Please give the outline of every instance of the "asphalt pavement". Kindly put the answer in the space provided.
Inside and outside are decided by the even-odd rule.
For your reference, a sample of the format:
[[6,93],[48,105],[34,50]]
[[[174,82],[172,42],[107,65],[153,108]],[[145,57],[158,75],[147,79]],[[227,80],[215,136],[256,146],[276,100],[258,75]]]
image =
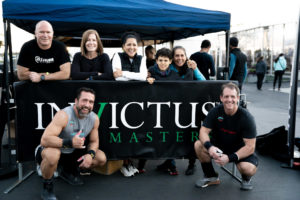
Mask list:
[[[273,86],[271,82],[263,84],[262,90],[257,90],[255,83],[250,83],[244,84],[243,88],[242,93],[246,94],[247,107],[251,113],[255,118],[257,128],[258,136],[269,132],[274,128],[284,125],[288,130],[289,112],[289,104],[290,82],[283,82],[280,91],[276,90],[273,90]],[[295,136],[300,138],[300,93],[298,92],[297,99]],[[298,90],[299,92],[299,82],[298,84]]]
[[[199,189],[194,186],[195,181],[203,176],[200,164],[196,161],[196,170],[194,175],[188,176],[183,174],[189,162],[184,159],[177,159],[177,168],[179,172],[179,176],[171,176],[166,173],[155,171],[155,167],[163,161],[157,160],[149,161],[146,166],[146,173],[130,178],[123,177],[121,173],[117,172],[109,176],[94,173],[90,176],[83,177],[85,184],[82,186],[71,186],[59,178],[55,180],[55,193],[60,200],[72,200],[76,199],[93,200],[97,199],[118,200],[141,200],[200,200],[198,199],[213,200],[219,199],[226,200],[296,200],[300,198],[299,190],[300,182],[300,170],[294,170],[282,168],[280,162],[268,156],[258,154],[259,160],[259,167],[257,173],[253,178],[254,190],[245,192],[239,189],[240,183],[227,174],[217,166],[214,166],[219,173],[222,183],[218,186]],[[284,125],[287,129],[288,122],[289,94],[289,82],[284,82],[281,91],[273,91],[272,87],[272,83],[264,83],[262,91],[256,90],[256,85],[252,83],[248,83],[244,85],[242,93],[246,94],[247,107],[254,117],[257,125],[258,135],[266,134],[274,128]],[[27,200],[31,200],[40,199],[40,193],[42,186],[42,179],[34,173],[8,194],[3,193],[6,189],[18,180],[17,176],[0,180],[0,200],[14,200],[18,199]],[[300,137],[299,94],[297,104],[296,137]],[[24,163],[24,176],[30,169],[35,169],[32,163]]]

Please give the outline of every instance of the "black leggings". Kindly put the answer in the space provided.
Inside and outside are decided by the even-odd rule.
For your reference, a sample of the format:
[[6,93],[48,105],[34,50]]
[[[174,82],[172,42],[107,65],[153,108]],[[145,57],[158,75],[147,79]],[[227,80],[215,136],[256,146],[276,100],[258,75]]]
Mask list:
[[277,79],[277,77],[279,82],[278,83],[278,89],[280,89],[282,80],[282,77],[284,73],[284,71],[280,70],[276,71],[275,70],[275,75],[273,85],[273,89],[275,89]]
[[261,89],[263,83],[264,75],[266,74],[262,73],[258,73],[257,76],[257,89]]

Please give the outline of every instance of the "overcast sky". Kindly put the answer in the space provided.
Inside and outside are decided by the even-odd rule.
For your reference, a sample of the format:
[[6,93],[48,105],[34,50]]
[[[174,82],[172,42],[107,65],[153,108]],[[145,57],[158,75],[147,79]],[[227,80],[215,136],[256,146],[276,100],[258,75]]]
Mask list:
[[[300,0],[286,0],[282,1],[276,0],[250,0],[246,1],[242,0],[167,0],[170,2],[188,6],[196,7],[205,9],[222,11],[226,12],[231,13],[231,31],[233,31],[255,27],[260,26],[277,24],[291,22],[295,22],[299,19],[300,4]],[[12,27],[13,51],[20,48],[22,44],[32,38],[32,35],[24,33],[24,31],[17,30]],[[0,21],[0,30],[1,38],[3,38],[3,24],[1,19]],[[1,1],[0,13],[2,17],[2,0]],[[4,50],[1,48],[1,52]]]
[[211,10],[216,10],[231,13],[231,29],[241,29],[251,27],[255,27],[265,25],[270,25],[289,22],[294,22],[298,20],[300,8],[300,0],[286,0],[282,1],[276,0],[250,0],[246,1],[242,0],[167,0],[170,2],[183,5],[201,8]]

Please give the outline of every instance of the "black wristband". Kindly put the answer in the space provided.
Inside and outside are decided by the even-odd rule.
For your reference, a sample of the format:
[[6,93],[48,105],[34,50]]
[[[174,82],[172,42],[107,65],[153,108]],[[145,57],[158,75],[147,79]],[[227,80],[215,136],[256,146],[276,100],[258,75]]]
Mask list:
[[89,150],[87,153],[91,155],[92,159],[96,158],[95,157],[95,151],[93,150]]
[[70,139],[63,139],[63,148],[69,148],[73,147],[72,140]]
[[229,155],[228,154],[229,162],[237,162],[238,161],[238,157],[236,153],[233,153]]
[[206,141],[204,144],[204,146],[208,151],[209,149],[209,148],[213,146],[210,141]]

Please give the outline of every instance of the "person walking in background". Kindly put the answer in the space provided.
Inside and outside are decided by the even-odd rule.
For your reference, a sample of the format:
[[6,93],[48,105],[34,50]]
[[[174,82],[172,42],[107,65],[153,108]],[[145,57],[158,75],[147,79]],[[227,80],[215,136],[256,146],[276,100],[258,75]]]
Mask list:
[[71,67],[71,78],[74,80],[114,80],[111,63],[108,55],[103,52],[103,46],[99,35],[97,31],[92,29],[89,29],[83,33],[81,44],[81,52],[75,53],[73,61]]
[[197,52],[191,55],[190,58],[190,59],[195,61],[197,64],[197,66],[200,71],[204,76],[208,81],[210,79],[209,76],[215,76],[215,70],[214,61],[211,55],[209,54],[208,53],[211,47],[211,44],[209,40],[203,40],[201,44],[201,48],[200,52]]
[[261,90],[265,74],[267,70],[267,66],[263,59],[263,56],[261,56],[257,58],[256,70],[257,80],[257,89],[260,90]]
[[239,88],[241,92],[242,90],[242,85],[247,75],[247,58],[245,54],[241,52],[242,51],[238,48],[238,39],[235,37],[231,37],[230,40],[230,55],[229,60],[230,58],[229,65],[229,80],[237,80],[239,84]]
[[280,91],[281,84],[282,80],[282,77],[286,68],[286,61],[284,57],[284,55],[282,52],[281,55],[280,53],[276,59],[275,58],[274,67],[275,75],[273,85],[273,90],[275,90],[275,88],[277,80],[278,78],[278,91]]

